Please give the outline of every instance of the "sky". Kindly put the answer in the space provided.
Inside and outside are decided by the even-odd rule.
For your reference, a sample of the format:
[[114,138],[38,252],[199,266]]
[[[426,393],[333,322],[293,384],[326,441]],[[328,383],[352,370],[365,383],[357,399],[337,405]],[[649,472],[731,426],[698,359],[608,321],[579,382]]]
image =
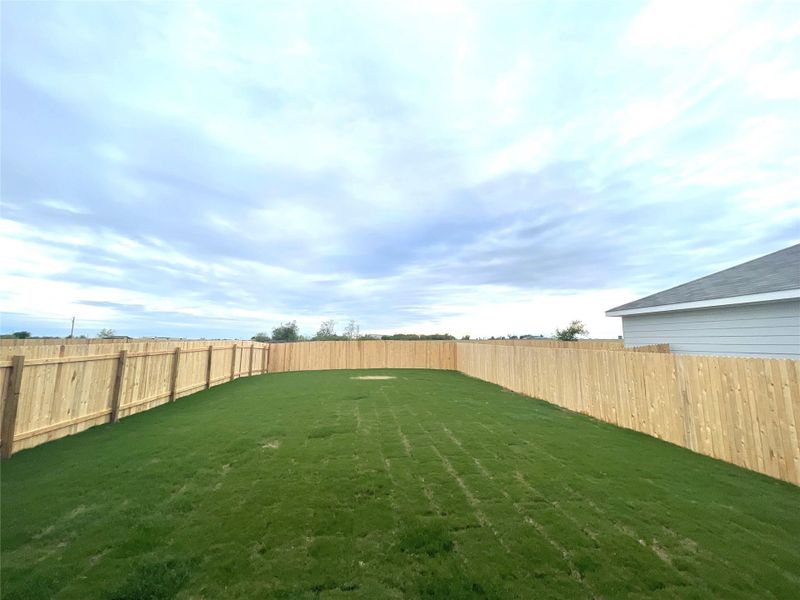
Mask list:
[[270,3],[2,2],[2,15],[2,201],[0,217],[0,330],[28,330],[37,335],[65,335],[75,315],[76,333],[91,336],[103,327],[130,336],[249,337],[291,319],[310,335],[324,319],[357,320],[363,333],[448,332],[457,335],[551,334],[574,318],[585,322],[593,338],[621,335],[621,320],[603,315],[615,306],[799,242],[800,234],[800,2],[671,2],[303,2]]

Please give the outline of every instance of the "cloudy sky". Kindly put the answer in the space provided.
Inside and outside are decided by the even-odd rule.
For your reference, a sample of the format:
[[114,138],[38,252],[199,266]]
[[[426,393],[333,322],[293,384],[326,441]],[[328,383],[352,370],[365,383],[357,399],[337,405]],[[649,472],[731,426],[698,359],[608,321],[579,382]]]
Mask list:
[[76,315],[78,334],[92,335],[105,326],[127,335],[249,336],[293,318],[310,334],[323,319],[357,319],[363,332],[450,332],[458,335],[549,334],[573,318],[584,320],[595,338],[621,334],[620,321],[603,315],[611,307],[800,241],[800,3],[669,2],[397,2],[226,3],[4,2],[2,6],[2,276],[0,287],[1,330],[63,335]]

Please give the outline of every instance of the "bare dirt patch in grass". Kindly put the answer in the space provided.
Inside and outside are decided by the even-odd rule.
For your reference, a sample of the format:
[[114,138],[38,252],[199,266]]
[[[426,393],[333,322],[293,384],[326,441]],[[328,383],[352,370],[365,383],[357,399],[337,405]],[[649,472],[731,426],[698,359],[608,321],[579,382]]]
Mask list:
[[396,379],[396,376],[389,376],[377,375],[375,376],[360,376],[350,377],[350,379],[357,380],[387,380]]

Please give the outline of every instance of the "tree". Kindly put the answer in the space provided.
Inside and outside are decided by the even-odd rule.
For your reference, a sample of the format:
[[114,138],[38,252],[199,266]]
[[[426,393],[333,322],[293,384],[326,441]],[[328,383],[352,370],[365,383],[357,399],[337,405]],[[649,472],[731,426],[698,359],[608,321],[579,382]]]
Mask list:
[[470,340],[470,335],[468,334],[466,335],[465,335],[460,339],[463,340]]
[[335,331],[335,321],[331,319],[322,322],[318,331],[313,338],[313,340],[320,341],[325,341],[345,339],[345,337],[337,335]]
[[271,339],[269,335],[265,332],[260,332],[251,338],[252,341],[263,342],[267,342],[271,341]]
[[272,334],[272,340],[280,342],[292,342],[300,340],[299,330],[295,320],[290,322],[284,323],[273,329]]
[[[424,340],[456,340],[455,336],[448,334],[392,334],[390,335],[385,335],[381,336],[381,339],[386,340],[409,340],[413,341]],[[461,339],[469,339],[469,335],[464,338]]]
[[100,338],[111,338],[116,336],[114,335],[116,335],[114,330],[109,328],[103,328],[97,333],[97,337]]
[[575,341],[582,336],[588,336],[589,333],[582,321],[574,320],[570,322],[568,327],[563,330],[557,329],[554,336],[555,339],[563,341]]
[[354,340],[359,339],[360,329],[357,323],[351,318],[344,330],[342,335],[347,339]]
[[18,339],[26,339],[31,338],[31,333],[28,331],[19,331],[12,333],[12,337]]

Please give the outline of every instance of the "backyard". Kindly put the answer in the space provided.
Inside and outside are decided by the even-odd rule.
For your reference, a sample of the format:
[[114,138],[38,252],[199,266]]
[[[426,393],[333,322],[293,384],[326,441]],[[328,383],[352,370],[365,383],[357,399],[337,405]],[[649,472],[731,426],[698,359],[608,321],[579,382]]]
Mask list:
[[284,372],[240,379],[120,421],[18,453],[2,466],[2,592],[4,598],[144,599],[169,598],[590,598],[594,597],[733,598],[795,598],[800,581],[800,488],[517,394],[452,371],[410,370]]

